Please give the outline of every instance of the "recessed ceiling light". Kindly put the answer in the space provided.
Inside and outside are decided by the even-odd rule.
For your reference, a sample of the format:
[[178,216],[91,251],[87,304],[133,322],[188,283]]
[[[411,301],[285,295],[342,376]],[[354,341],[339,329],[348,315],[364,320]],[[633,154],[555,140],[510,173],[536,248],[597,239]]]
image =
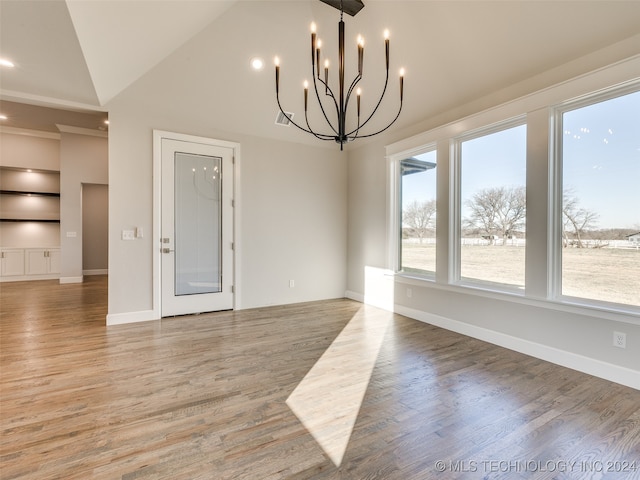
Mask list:
[[255,70],[259,71],[260,69],[261,71],[264,66],[264,62],[261,58],[257,57],[253,57],[250,61],[251,67]]
[[6,59],[2,58],[0,58],[0,66],[2,66],[12,68],[15,66],[14,63]]

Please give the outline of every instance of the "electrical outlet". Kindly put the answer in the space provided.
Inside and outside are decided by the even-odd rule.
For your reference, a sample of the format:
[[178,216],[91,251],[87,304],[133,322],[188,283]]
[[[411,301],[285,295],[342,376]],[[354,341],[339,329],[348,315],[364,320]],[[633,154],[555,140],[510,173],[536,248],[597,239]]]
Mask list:
[[406,296],[409,298],[413,297],[412,296],[412,290],[411,288],[407,288],[406,291]]
[[626,333],[614,331],[613,334],[613,346],[615,347],[622,348],[626,348]]
[[289,280],[289,286],[290,288],[294,288],[295,286],[295,280]]

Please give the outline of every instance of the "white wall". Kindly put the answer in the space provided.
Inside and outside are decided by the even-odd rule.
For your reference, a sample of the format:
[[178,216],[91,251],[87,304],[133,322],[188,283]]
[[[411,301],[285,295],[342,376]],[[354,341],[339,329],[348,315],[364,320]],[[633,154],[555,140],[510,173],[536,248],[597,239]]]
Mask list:
[[60,162],[61,168],[60,185],[61,189],[60,208],[60,221],[61,270],[60,279],[61,283],[81,282],[83,277],[82,218],[82,183],[108,184],[108,156],[107,139],[99,136],[62,132],[60,143]]
[[[154,225],[152,133],[155,129],[236,142],[241,145],[241,156],[236,166],[236,309],[342,297],[346,286],[346,229],[347,155],[333,146],[308,146],[259,138],[246,132],[227,131],[227,119],[215,99],[218,70],[209,45],[220,45],[220,23],[213,28],[206,29],[109,103],[110,130],[109,135],[110,234],[109,245],[109,318],[124,321],[152,319],[154,301],[153,278],[153,261],[158,252],[152,234]],[[121,241],[121,230],[142,227],[148,234],[134,241]],[[295,287],[289,288],[289,280],[294,280]]]
[[[548,108],[536,105],[537,97],[530,95],[481,113],[471,105],[457,111],[472,115],[415,136],[413,130],[384,137],[350,152],[349,165],[349,233],[348,296],[361,300],[367,299],[367,289],[389,285],[390,308],[416,319],[431,323],[640,389],[640,321],[633,316],[575,307],[560,306],[546,300],[548,207],[547,200],[549,167]],[[498,294],[489,294],[447,284],[447,249],[451,230],[448,226],[450,188],[448,135],[459,134],[467,129],[494,123],[527,112],[529,121],[528,138],[536,140],[528,145],[528,190],[535,193],[534,201],[528,196],[527,229],[527,299]],[[443,139],[438,148],[439,177],[438,182],[438,243],[439,247],[437,283],[398,277],[389,283],[384,276],[392,264],[389,213],[391,203],[389,165],[384,147],[387,142],[390,152],[419,147]],[[541,96],[554,102],[572,98],[638,77],[638,56],[627,61],[560,84],[557,88],[541,90]],[[613,330],[627,333],[627,348],[623,350],[612,346]],[[442,117],[451,119],[457,112],[447,112]],[[478,100],[475,104],[490,102],[491,97]]]
[[59,155],[60,143],[58,134],[30,134],[27,130],[20,133],[7,133],[3,130],[0,134],[0,166],[4,166],[18,168],[28,168],[55,171],[60,171],[60,159]]

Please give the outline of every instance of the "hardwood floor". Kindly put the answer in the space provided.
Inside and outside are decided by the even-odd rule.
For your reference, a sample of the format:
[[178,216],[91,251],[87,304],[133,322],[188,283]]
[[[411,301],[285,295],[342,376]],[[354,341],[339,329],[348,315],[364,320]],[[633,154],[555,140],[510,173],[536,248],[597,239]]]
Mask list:
[[[0,478],[4,479],[423,479],[440,478],[543,479],[562,478],[581,479],[640,478],[640,392],[346,299],[176,318],[138,324],[106,327],[106,277],[89,277],[83,285],[60,285],[54,281],[0,284],[1,318]],[[346,413],[342,405],[355,403],[355,413]],[[305,406],[293,413],[287,401]],[[325,453],[340,443],[338,456]],[[356,393],[352,386],[359,382],[364,387]]]

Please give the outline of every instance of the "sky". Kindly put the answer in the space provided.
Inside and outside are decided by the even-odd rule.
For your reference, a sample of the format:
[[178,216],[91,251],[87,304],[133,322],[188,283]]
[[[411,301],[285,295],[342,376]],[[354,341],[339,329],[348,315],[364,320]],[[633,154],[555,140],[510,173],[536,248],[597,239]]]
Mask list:
[[[595,104],[564,112],[562,124],[563,187],[578,199],[578,206],[599,214],[596,228],[628,228],[640,230],[640,91]],[[462,166],[461,189],[464,218],[466,208],[464,202],[482,188],[526,185],[526,126],[523,125],[462,142]],[[423,173],[410,175],[403,178],[403,205],[415,200],[423,201],[435,198],[435,169]],[[434,151],[416,157],[437,163]]]
[[640,227],[640,91],[624,96],[568,112],[563,115],[563,142],[564,188],[573,190],[582,207],[600,214],[598,225],[602,228],[627,228]]

